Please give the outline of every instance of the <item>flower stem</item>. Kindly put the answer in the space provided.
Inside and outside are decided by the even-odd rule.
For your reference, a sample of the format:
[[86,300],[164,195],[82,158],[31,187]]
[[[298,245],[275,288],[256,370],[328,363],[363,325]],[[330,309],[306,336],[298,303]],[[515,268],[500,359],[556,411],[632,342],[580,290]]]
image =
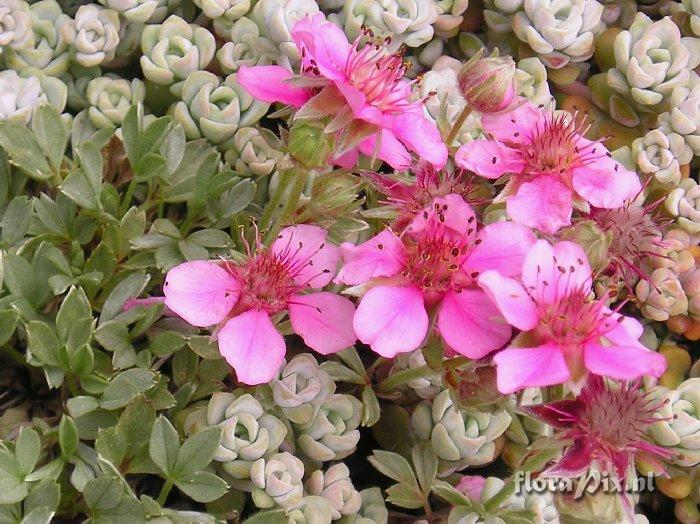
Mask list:
[[164,484],[158,496],[157,502],[160,506],[164,505],[171,490],[173,486],[173,482],[168,479]]
[[[290,189],[286,199],[281,208],[279,213],[269,229],[265,237],[266,243],[271,242],[277,235],[279,231],[284,224],[288,217],[296,208],[308,178],[308,170],[301,168],[292,168],[294,178]],[[280,189],[283,189],[280,184]]]
[[468,103],[461,112],[452,127],[445,141],[448,148],[461,129],[466,119],[472,111],[472,108]]

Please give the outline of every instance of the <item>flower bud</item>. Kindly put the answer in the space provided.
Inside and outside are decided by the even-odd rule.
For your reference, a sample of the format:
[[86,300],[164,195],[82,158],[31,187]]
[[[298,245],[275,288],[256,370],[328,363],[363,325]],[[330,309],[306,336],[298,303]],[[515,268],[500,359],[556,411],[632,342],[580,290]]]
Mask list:
[[482,58],[482,53],[478,53],[474,57],[464,64],[458,75],[458,86],[463,96],[473,108],[483,113],[492,113],[504,110],[511,104],[515,95],[515,81],[516,65],[510,56],[501,57],[494,54],[490,57]]
[[288,145],[288,150],[292,157],[303,166],[311,169],[321,167],[327,164],[332,148],[330,136],[324,133],[324,125],[319,122],[298,121],[293,124],[290,130]]

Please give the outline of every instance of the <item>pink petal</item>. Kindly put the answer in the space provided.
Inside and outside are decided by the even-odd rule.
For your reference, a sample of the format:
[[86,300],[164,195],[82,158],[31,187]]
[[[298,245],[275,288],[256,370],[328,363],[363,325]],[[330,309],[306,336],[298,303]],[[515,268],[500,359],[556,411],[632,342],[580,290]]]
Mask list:
[[[372,172],[365,172],[361,175],[368,179],[375,188],[384,195],[392,199],[407,202],[414,198],[415,188],[414,184],[395,179],[382,173]],[[422,186],[418,181],[419,175],[416,174],[417,185]]]
[[191,261],[176,266],[167,273],[164,285],[165,305],[171,310],[193,326],[204,327],[214,325],[224,320],[238,300],[240,284],[229,272],[217,263],[210,261]]
[[586,368],[593,373],[623,380],[630,380],[645,375],[660,377],[664,372],[667,365],[665,357],[659,353],[636,346],[617,346],[605,347],[594,341],[590,341],[585,344],[584,355],[584,360]]
[[476,220],[474,211],[461,195],[455,194],[449,194],[443,197],[435,197],[428,206],[418,213],[406,230],[407,234],[418,235],[428,231],[440,231],[447,229],[455,235],[467,242],[472,242],[476,235]]
[[523,224],[540,230],[546,233],[552,234],[556,232],[562,227],[569,224],[572,212],[572,195],[570,190],[560,182],[548,176],[541,176],[523,184],[518,189],[515,195],[507,199],[506,208],[508,215],[514,220]]
[[382,111],[370,104],[368,102],[363,92],[347,81],[336,81],[335,85],[345,98],[353,112],[354,117],[365,121],[380,127],[385,127],[387,118]]
[[359,152],[357,148],[349,150],[341,155],[331,160],[332,163],[345,169],[349,169],[353,168],[356,164],[358,160],[359,156]]
[[279,102],[296,107],[301,107],[313,94],[311,90],[294,86],[288,81],[294,74],[281,66],[240,66],[235,79],[246,89],[250,95],[259,100],[269,103]]
[[536,241],[536,237],[529,228],[512,222],[505,222],[501,221],[490,224],[481,229],[477,235],[479,242],[471,251],[461,266],[469,273],[473,271],[482,272],[488,270],[496,270],[506,276],[516,276],[520,274],[526,254]]
[[569,295],[571,291],[581,289],[585,290],[590,289],[592,282],[592,274],[589,262],[583,249],[576,243],[562,240],[553,246],[543,239],[537,241],[528,253],[523,264],[522,279],[525,286],[537,290],[532,293],[538,303],[547,304],[552,303]]
[[[382,129],[381,132],[363,139],[357,148],[365,155],[371,158],[375,156],[397,170],[406,169],[411,165],[411,156],[406,148],[396,137],[392,132],[386,129]],[[380,140],[379,144],[377,150],[377,140]]]
[[499,391],[504,394],[512,393],[526,387],[542,387],[567,382],[571,376],[561,349],[557,344],[550,342],[535,348],[509,348],[497,354],[494,358],[497,368],[497,386]]
[[641,190],[641,184],[637,174],[624,168],[620,163],[604,155],[592,163],[572,169],[572,184],[575,191],[578,195],[595,207],[612,209],[623,206],[626,201],[634,198]]
[[391,230],[385,229],[373,238],[357,246],[347,243],[341,244],[341,249],[345,263],[338,274],[336,281],[350,285],[354,285],[367,282],[373,278],[393,276],[402,270],[405,264],[406,254],[405,248],[400,238],[395,235]]
[[439,169],[446,165],[448,154],[447,147],[443,142],[439,131],[433,121],[426,118],[419,106],[412,106],[411,110],[402,112],[394,116],[391,128],[399,140],[405,144],[423,160],[428,161]]
[[544,128],[549,112],[539,108],[528,101],[514,108],[513,110],[506,113],[494,114],[481,114],[482,127],[492,136],[496,139],[502,142],[517,144],[528,144],[531,138]]
[[441,304],[437,319],[437,326],[445,342],[453,349],[459,353],[473,359],[478,359],[503,346],[511,338],[511,328],[509,324],[505,323],[499,311],[487,295],[481,290],[465,289],[458,293],[451,291],[447,293]]
[[642,324],[635,318],[624,316],[605,307],[606,314],[610,315],[609,328],[604,337],[615,345],[630,346],[634,346],[641,345],[638,339],[642,336],[644,328]]
[[361,300],[354,317],[353,325],[358,338],[364,343],[370,345],[375,352],[387,358],[392,358],[398,354],[412,351],[420,347],[424,340],[428,331],[429,321],[424,305],[423,296],[420,290],[411,286],[387,286],[381,285],[370,289]]
[[278,372],[283,363],[286,349],[284,340],[271,321],[267,313],[261,310],[249,310],[227,321],[218,335],[219,351],[226,360],[235,370],[238,381],[248,385],[255,385],[269,382]]
[[520,152],[505,145],[491,140],[476,140],[462,145],[458,150],[455,156],[455,161],[458,166],[490,179],[496,179],[507,173],[519,173],[525,168]]
[[270,248],[278,259],[285,261],[293,275],[296,285],[318,288],[325,286],[331,281],[337,272],[340,255],[340,249],[326,240],[327,234],[326,230],[318,226],[306,224],[300,224],[282,229]]
[[292,37],[301,55],[303,65],[309,66],[313,60],[315,66],[319,69],[322,76],[331,79],[345,79],[345,74],[344,70],[351,47],[345,34],[339,27],[332,23],[327,21],[323,13],[316,13],[312,16],[307,16],[299,20],[294,26],[291,32]]
[[537,324],[539,319],[534,303],[520,283],[510,277],[506,277],[494,270],[484,272],[478,277],[478,285],[485,291],[496,305],[500,312],[511,325],[521,330],[526,331],[533,329]]
[[352,327],[355,306],[350,300],[334,293],[326,292],[304,295],[297,295],[289,305],[289,317],[293,329],[304,341],[307,346],[324,355],[335,353],[349,347],[354,344],[357,338]]

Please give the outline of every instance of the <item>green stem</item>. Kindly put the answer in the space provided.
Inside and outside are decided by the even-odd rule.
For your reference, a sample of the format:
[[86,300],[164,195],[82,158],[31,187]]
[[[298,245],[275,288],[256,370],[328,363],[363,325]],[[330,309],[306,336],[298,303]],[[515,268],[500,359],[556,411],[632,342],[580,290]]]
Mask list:
[[136,174],[132,174],[132,178],[129,183],[127,190],[124,196],[120,210],[120,216],[124,216],[128,210],[130,206],[137,183],[136,180]]
[[432,370],[428,364],[414,368],[411,368],[399,371],[382,380],[377,386],[377,391],[385,393],[388,392],[405,383],[416,378],[436,376],[440,371]]
[[290,214],[296,210],[298,203],[308,178],[308,170],[301,168],[293,170],[295,176],[292,186],[285,202],[281,209],[279,214],[268,231],[265,237],[266,243],[270,242],[275,238]]
[[160,506],[164,505],[171,490],[173,486],[173,482],[168,479],[164,484],[158,496],[157,502]]
[[466,119],[472,111],[472,107],[470,105],[466,105],[459,115],[457,119],[451,129],[445,141],[448,148],[461,129]]
[[288,169],[281,172],[278,186],[268,202],[261,217],[258,225],[261,231],[264,230],[269,226],[273,216],[285,192],[289,179],[293,175],[294,169]]

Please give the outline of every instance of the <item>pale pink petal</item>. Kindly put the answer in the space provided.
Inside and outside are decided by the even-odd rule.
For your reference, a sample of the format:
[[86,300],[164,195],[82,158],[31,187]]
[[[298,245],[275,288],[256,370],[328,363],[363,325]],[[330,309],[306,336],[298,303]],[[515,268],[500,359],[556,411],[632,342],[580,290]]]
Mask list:
[[283,363],[286,350],[285,343],[283,338],[272,323],[267,312],[260,310],[249,310],[227,321],[218,334],[219,351],[224,358],[235,370],[238,381],[248,385],[255,385],[269,382],[278,372]]
[[[370,158],[374,156],[384,161],[396,170],[407,169],[411,164],[411,156],[406,148],[396,137],[392,132],[386,129],[382,129],[381,132],[363,139],[359,144],[358,148],[362,153]],[[379,144],[376,143],[379,139]]]
[[297,285],[318,288],[322,287],[329,283],[337,273],[340,256],[340,249],[327,241],[327,231],[319,226],[307,224],[300,224],[282,229],[270,248],[277,258],[285,262]]
[[193,326],[204,327],[216,324],[224,320],[238,300],[240,284],[230,273],[216,262],[208,261],[191,261],[179,265],[168,271],[163,288],[165,298],[164,302],[167,307]]
[[418,213],[407,228],[406,232],[412,235],[418,235],[428,231],[447,229],[454,234],[468,242],[472,242],[476,235],[476,220],[474,211],[461,195],[455,194],[449,194],[443,197],[435,197],[428,206]]
[[392,358],[398,354],[412,351],[420,347],[427,334],[429,322],[421,291],[413,286],[388,286],[380,285],[369,290],[361,300],[354,317],[353,326],[360,341],[371,346],[374,351],[382,356]]
[[341,155],[331,160],[332,164],[339,166],[345,169],[350,169],[354,167],[357,163],[359,156],[359,152],[357,148],[354,148],[347,151]]
[[497,368],[497,389],[504,394],[509,394],[527,387],[543,387],[567,382],[571,377],[569,370],[560,347],[552,342],[535,348],[509,348],[497,354],[494,358]]
[[605,338],[615,345],[630,346],[641,345],[638,339],[642,336],[644,327],[636,318],[624,316],[605,307],[604,310],[609,317],[608,324],[608,328],[605,333]]
[[462,145],[458,150],[455,156],[455,161],[458,166],[490,179],[496,179],[507,173],[520,173],[525,166],[520,152],[496,141],[488,140],[476,140]]
[[562,241],[552,246],[545,240],[538,240],[528,253],[523,264],[522,280],[527,288],[536,290],[531,293],[539,303],[548,304],[565,297],[575,290],[590,290],[592,283],[591,268],[586,255],[582,248],[574,242]]
[[667,365],[665,357],[659,353],[636,346],[617,346],[605,347],[594,341],[590,341],[585,344],[584,355],[585,366],[590,372],[600,375],[625,380],[629,380],[646,375],[658,377],[664,373]]
[[437,325],[441,335],[447,344],[460,354],[473,359],[478,359],[501,347],[510,339],[512,331],[510,325],[505,322],[500,312],[485,292],[479,289],[465,289],[458,293],[451,291],[446,294],[442,301],[437,319]]
[[279,102],[296,107],[301,107],[314,94],[311,90],[294,86],[288,81],[294,74],[283,67],[271,65],[272,66],[241,66],[237,72],[236,79],[246,90],[250,95],[259,100],[269,103]]
[[352,325],[355,308],[353,303],[345,297],[329,292],[322,292],[295,296],[288,306],[290,321],[293,329],[304,341],[307,346],[324,355],[335,353],[355,344],[356,338]]
[[536,237],[530,229],[520,224],[502,221],[490,224],[481,229],[477,235],[478,244],[469,253],[462,266],[469,273],[474,271],[481,272],[489,270],[496,270],[506,276],[516,276],[520,274],[526,254],[536,241]]
[[486,292],[496,305],[501,313],[510,324],[519,329],[525,331],[531,330],[537,325],[539,318],[534,303],[520,283],[512,278],[504,276],[493,270],[485,272],[478,277],[478,285]]
[[530,227],[552,234],[564,226],[569,224],[572,212],[572,195],[570,190],[560,182],[548,176],[540,176],[529,182],[523,183],[518,189],[515,195],[507,198],[506,209],[508,215],[514,220]]
[[299,51],[304,66],[310,66],[313,59],[313,65],[319,69],[322,76],[333,80],[346,78],[344,69],[351,47],[345,34],[337,25],[327,21],[323,13],[316,13],[312,16],[307,16],[299,20],[294,26],[291,32],[292,37]]
[[515,107],[512,111],[498,114],[485,114],[481,115],[481,120],[483,128],[492,136],[496,139],[502,142],[518,144],[528,144],[533,136],[544,128],[549,112],[536,106],[529,101]]
[[412,106],[412,109],[405,111],[393,116],[393,121],[391,125],[392,130],[399,140],[405,144],[423,160],[428,161],[439,169],[446,165],[448,154],[447,147],[443,142],[439,131],[433,121],[426,118],[420,106]]
[[573,169],[572,174],[572,184],[575,191],[578,195],[595,207],[612,209],[623,206],[626,201],[634,198],[641,190],[641,185],[638,174],[628,170],[611,158],[604,155],[593,162]]
[[340,245],[344,263],[335,281],[351,285],[365,283],[373,278],[393,276],[403,269],[406,258],[406,251],[401,239],[390,230],[386,229],[369,240],[357,246],[347,243]]

